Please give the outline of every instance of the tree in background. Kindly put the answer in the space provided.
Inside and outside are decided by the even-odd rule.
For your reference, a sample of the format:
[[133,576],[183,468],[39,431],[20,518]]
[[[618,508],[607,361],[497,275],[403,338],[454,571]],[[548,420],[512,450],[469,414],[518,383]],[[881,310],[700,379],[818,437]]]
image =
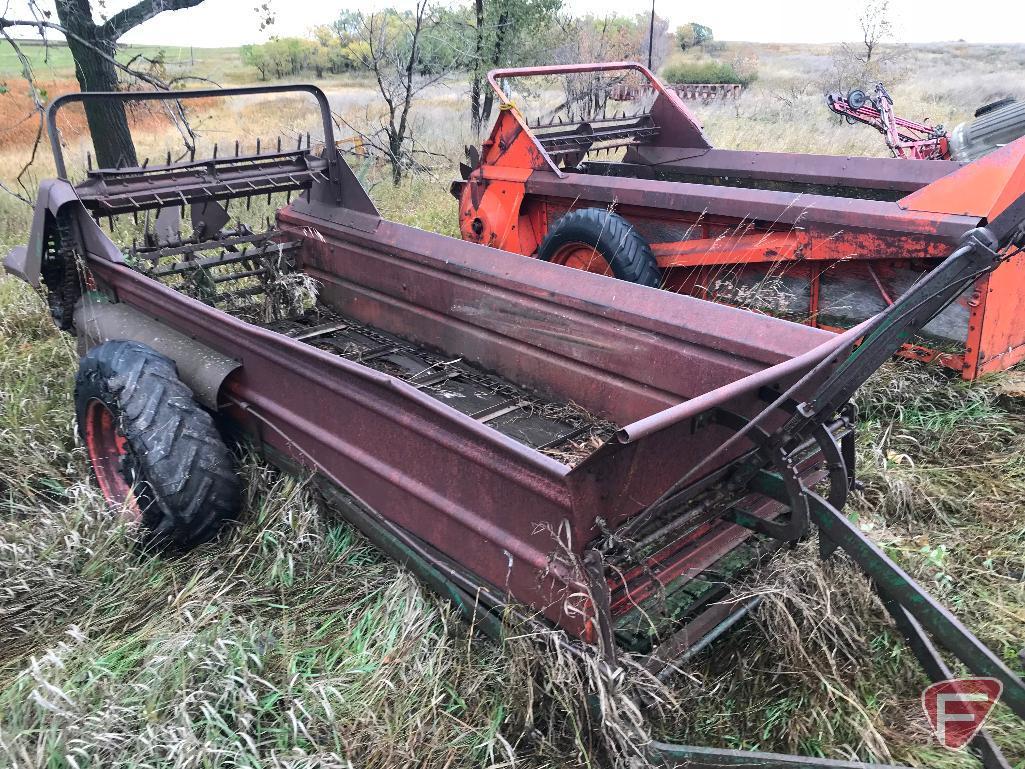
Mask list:
[[870,66],[874,54],[878,52],[879,45],[893,36],[893,26],[890,17],[890,0],[867,0],[858,19],[862,34],[863,48],[863,54],[862,58],[866,66]]
[[[562,44],[555,50],[554,56],[558,62],[565,63],[575,62],[646,61],[648,52],[650,15],[645,12],[631,17],[614,14],[601,17],[589,15],[572,19],[565,25]],[[652,67],[657,70],[668,55],[670,44],[668,20],[656,15],[654,22],[654,35],[652,43]]]
[[900,61],[902,48],[886,44],[895,42],[895,30],[891,12],[891,0],[864,0],[858,18],[860,44],[843,43],[834,53],[832,77],[828,87],[843,90],[853,87],[870,87],[872,83],[883,81],[892,82],[901,75]]
[[691,48],[698,47],[710,42],[714,39],[712,29],[708,26],[693,22],[682,25],[676,29],[676,35],[677,42],[680,48],[685,51]]
[[[669,29],[669,20],[661,17],[656,14],[653,21],[651,44],[651,67],[655,72],[662,66],[668,57],[673,43],[673,36]],[[651,15],[639,14],[637,18],[640,27],[651,23]],[[643,18],[646,23],[640,23]]]
[[[241,60],[256,69],[258,78],[262,80],[310,75],[321,78],[328,74],[339,74],[352,71],[368,71],[368,46],[364,28],[365,16],[355,11],[344,11],[334,23],[313,28],[310,38],[276,37],[265,43],[241,46]],[[433,22],[429,34],[425,33],[420,37],[416,75],[425,76],[466,68],[468,64],[461,52],[461,33],[455,29],[455,23],[447,19],[455,13],[445,9],[435,9],[432,13]],[[393,22],[402,20],[403,14],[395,9],[384,9],[382,18],[394,16]]]
[[326,41],[320,37],[314,40],[299,38],[278,38],[264,44],[241,46],[241,60],[256,69],[260,80],[298,76],[305,73],[310,73],[321,79],[327,72],[337,73],[351,68],[351,62],[346,62],[341,55],[341,50],[327,31],[322,28],[318,32],[328,33]]
[[495,93],[485,84],[488,70],[498,67],[547,61],[550,57],[549,48],[560,27],[558,18],[563,6],[563,0],[474,0],[470,40],[468,62],[470,77],[470,115],[472,128],[478,133],[489,120],[493,109]]
[[[597,16],[589,15],[572,19],[566,24],[562,42],[554,51],[554,60],[559,63],[624,61],[647,61],[651,15],[643,12],[632,17],[616,15]],[[566,109],[570,115],[593,116],[602,112],[613,88],[620,86],[638,87],[643,85],[639,74],[621,72],[611,73],[590,72],[561,77],[566,99],[559,109]],[[667,19],[656,16],[654,20],[654,34],[652,38],[652,67],[657,71],[667,57],[671,43]]]
[[414,97],[446,74],[437,61],[430,58],[433,48],[428,41],[438,24],[438,16],[428,0],[417,0],[415,10],[402,12],[391,9],[369,13],[357,12],[344,13],[335,26],[336,32],[351,41],[347,47],[348,54],[373,76],[386,107],[386,116],[379,129],[374,133],[358,132],[366,144],[384,154],[391,166],[393,184],[398,185],[405,171],[419,167],[415,159],[417,151],[411,130],[410,113]]
[[[491,119],[496,96],[486,83],[487,71],[497,67],[533,64],[648,59],[650,15],[563,18],[564,0],[470,0],[467,4],[431,7],[421,0],[414,13],[390,8],[373,13],[346,11],[331,25],[313,30],[313,40],[282,39],[243,48],[243,60],[257,69],[261,79],[353,71],[366,71],[374,77],[387,109],[387,120],[378,132],[350,128],[361,136],[364,145],[378,149],[390,161],[395,179],[412,166],[408,117],[413,97],[448,73],[466,72],[469,78],[471,127],[479,134]],[[567,78],[567,101],[591,111],[600,108],[591,98],[609,78],[597,74]],[[673,43],[667,20],[656,15],[651,45],[653,66],[657,69],[664,62]]]
[[[82,91],[118,91],[120,72],[140,79],[156,87],[167,88],[168,84],[154,76],[119,63],[116,58],[117,42],[125,33],[164,12],[185,9],[199,5],[204,0],[142,0],[107,17],[102,15],[97,22],[90,0],[54,0],[58,23],[51,21],[52,13],[33,0],[28,3],[34,17],[32,20],[0,18],[0,33],[15,50],[40,111],[42,103],[34,86],[29,62],[7,30],[11,28],[35,28],[44,38],[47,31],[55,31],[64,35],[75,64],[76,78]],[[136,165],[137,159],[124,105],[113,101],[91,101],[85,103],[85,112],[99,166]],[[104,1],[98,0],[97,9],[104,10]]]

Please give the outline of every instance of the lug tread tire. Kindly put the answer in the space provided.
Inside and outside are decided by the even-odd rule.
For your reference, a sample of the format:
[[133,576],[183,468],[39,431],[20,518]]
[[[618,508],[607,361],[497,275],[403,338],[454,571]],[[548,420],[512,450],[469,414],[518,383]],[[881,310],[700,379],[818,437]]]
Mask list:
[[974,113],[974,117],[978,118],[1014,103],[1016,100],[1011,97],[1006,97],[979,107]]
[[129,483],[136,483],[142,515],[143,545],[147,547],[188,549],[212,538],[224,522],[235,518],[240,508],[240,485],[233,458],[219,434],[210,414],[195,401],[192,391],[178,378],[174,362],[143,344],[127,341],[108,341],[91,350],[80,363],[75,392],[76,413],[82,438],[88,401],[99,398],[114,414],[116,427],[130,447],[122,468]]
[[547,262],[563,247],[572,243],[580,243],[592,246],[609,264],[616,278],[641,285],[658,288],[661,283],[661,274],[655,257],[649,245],[631,224],[621,216],[602,208],[587,208],[572,211],[561,217],[549,230],[538,249],[538,257]]

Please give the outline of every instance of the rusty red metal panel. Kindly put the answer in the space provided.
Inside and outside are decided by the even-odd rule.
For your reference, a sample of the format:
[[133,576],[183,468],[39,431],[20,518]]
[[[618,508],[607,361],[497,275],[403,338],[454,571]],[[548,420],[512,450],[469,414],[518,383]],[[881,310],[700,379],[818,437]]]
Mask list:
[[224,410],[262,441],[301,465],[310,466],[308,455],[370,508],[386,511],[396,523],[468,564],[485,580],[536,607],[552,605],[548,617],[564,622],[557,597],[565,585],[537,579],[555,545],[548,536],[535,532],[534,522],[573,519],[573,504],[564,479],[569,468],[463,415],[401,381],[275,333],[258,328],[177,293],[124,267],[96,264],[96,277],[116,287],[118,298],[141,309],[212,348],[238,359],[243,367],[225,383],[226,392],[269,420],[273,430],[231,407]]
[[677,147],[637,145],[628,149],[624,162],[657,167],[680,169],[696,175],[723,176],[848,187],[913,192],[957,170],[962,164],[954,161],[918,160],[896,163],[889,158],[879,158],[798,153],[743,151],[713,148],[692,157]]
[[978,223],[977,217],[905,211],[894,202],[849,199],[820,195],[804,195],[766,190],[627,178],[618,178],[612,186],[606,178],[570,173],[562,181],[548,173],[534,172],[526,182],[526,193],[548,198],[579,201],[574,207],[584,207],[588,204],[630,206],[665,211],[704,213],[713,216],[723,216],[738,221],[758,221],[789,225],[806,221],[824,229],[831,227],[927,236],[944,241],[949,245]]
[[[343,270],[348,288],[377,298],[373,302],[383,308],[382,297],[388,296],[389,307],[420,313],[410,331],[427,344],[426,329],[433,323],[450,335],[447,342],[486,367],[505,372],[512,379],[567,396],[588,407],[603,397],[605,384],[586,382],[586,377],[615,377],[636,382],[635,390],[651,404],[690,397],[786,359],[831,337],[789,322],[773,325],[765,319],[683,296],[672,297],[653,289],[616,282],[459,241],[384,221],[373,235],[337,228],[321,228],[325,243],[306,247],[310,265],[321,279]],[[311,223],[296,205],[280,214],[281,225],[296,234]],[[411,315],[389,320],[380,308],[374,318],[394,330],[409,326]],[[575,365],[581,373],[561,385],[554,370],[570,371]],[[618,409],[635,415],[644,411],[625,403]],[[697,355],[703,360],[700,368],[683,362]]]
[[[700,428],[671,418],[648,438],[609,444],[599,457],[572,470],[390,376],[250,324],[184,296],[121,265],[95,263],[99,284],[113,287],[117,297],[243,364],[226,382],[226,395],[248,407],[225,409],[266,444],[301,464],[310,456],[358,498],[430,544],[470,564],[483,580],[527,603],[574,632],[584,632],[580,618],[563,616],[562,597],[578,590],[571,575],[556,570],[539,580],[557,544],[538,524],[554,530],[567,523],[573,550],[579,554],[596,533],[597,516],[612,524],[638,511],[725,440],[722,428]],[[672,410],[674,403],[726,404],[739,414],[759,409],[758,382],[784,385],[825,354],[835,337],[825,332],[679,296],[574,273],[570,270],[382,221],[372,234],[319,220],[319,238],[307,240],[301,259],[325,282],[325,298],[361,312],[383,326],[392,325],[454,353],[478,357],[498,373],[557,392],[585,396],[597,402],[613,394],[607,410],[622,421]],[[280,222],[298,232],[314,221],[294,211],[285,211]],[[722,396],[701,396],[711,388]]]

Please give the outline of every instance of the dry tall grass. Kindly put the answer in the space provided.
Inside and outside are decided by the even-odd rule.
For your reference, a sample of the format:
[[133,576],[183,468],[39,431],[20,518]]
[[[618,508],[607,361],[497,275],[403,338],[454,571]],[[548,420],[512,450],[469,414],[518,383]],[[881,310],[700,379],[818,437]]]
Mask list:
[[[885,156],[889,154],[881,136],[866,126],[848,125],[825,109],[823,94],[838,87],[834,72],[837,52],[829,46],[766,45],[727,44],[723,56],[744,58],[757,68],[760,77],[737,103],[712,104],[696,109],[714,145],[735,149],[825,153],[859,156]],[[1004,96],[1025,97],[1025,46],[975,46],[960,44],[932,44],[901,47],[891,52],[892,76],[886,84],[894,98],[896,114],[914,120],[925,120],[951,129],[960,121],[970,119],[975,109]],[[874,83],[867,82],[858,84],[870,93]]]

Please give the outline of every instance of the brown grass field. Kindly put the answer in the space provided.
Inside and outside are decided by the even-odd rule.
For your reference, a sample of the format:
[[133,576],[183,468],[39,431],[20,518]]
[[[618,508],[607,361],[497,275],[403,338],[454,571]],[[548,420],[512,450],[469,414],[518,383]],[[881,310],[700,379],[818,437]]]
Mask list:
[[[188,767],[603,766],[611,759],[585,731],[580,703],[589,679],[540,647],[514,637],[501,646],[475,636],[455,614],[320,505],[303,479],[281,475],[250,456],[243,462],[248,491],[242,524],[185,559],[142,558],[130,551],[124,527],[107,512],[89,475],[73,424],[71,393],[76,357],[72,340],[53,329],[41,298],[13,278],[0,277],[0,767]],[[652,736],[709,745],[791,751],[832,758],[860,758],[953,769],[978,765],[972,758],[934,746],[917,699],[926,680],[862,579],[842,557],[822,566],[809,545],[780,555],[749,589],[767,598],[757,616],[692,661],[650,729]],[[942,371],[909,363],[890,363],[861,391],[858,471],[864,484],[850,509],[861,527],[1013,666],[1025,641],[1025,403],[1000,396],[1011,372],[968,385]],[[827,47],[728,44],[725,54],[756,58],[759,79],[737,102],[694,107],[715,145],[735,148],[882,156],[886,147],[872,130],[837,122],[823,105],[833,61]],[[890,86],[899,114],[952,126],[997,96],[1025,97],[1025,46],[936,45],[901,49]],[[469,134],[464,81],[454,78],[426,92],[414,108],[417,140],[439,156],[432,171],[392,187],[384,169],[362,160],[354,166],[387,217],[448,234],[458,234],[455,202],[447,192]],[[191,115],[205,147],[308,130],[311,112],[299,99],[267,97],[239,104],[204,102]],[[11,91],[0,95],[0,181],[14,188],[37,128],[17,73],[1,71]],[[324,82],[334,110],[355,126],[367,126],[381,111],[368,82],[338,79]],[[27,237],[31,208],[0,192],[0,253]],[[177,137],[158,112],[133,116],[140,153],[159,156]],[[999,706],[990,725],[1013,767],[1025,769],[1025,728]],[[72,167],[85,162],[84,120],[72,113],[63,128]],[[39,71],[50,97],[73,87],[67,68]],[[24,181],[28,191],[54,170],[45,146]],[[222,49],[214,60],[232,83],[246,80],[245,70]]]

